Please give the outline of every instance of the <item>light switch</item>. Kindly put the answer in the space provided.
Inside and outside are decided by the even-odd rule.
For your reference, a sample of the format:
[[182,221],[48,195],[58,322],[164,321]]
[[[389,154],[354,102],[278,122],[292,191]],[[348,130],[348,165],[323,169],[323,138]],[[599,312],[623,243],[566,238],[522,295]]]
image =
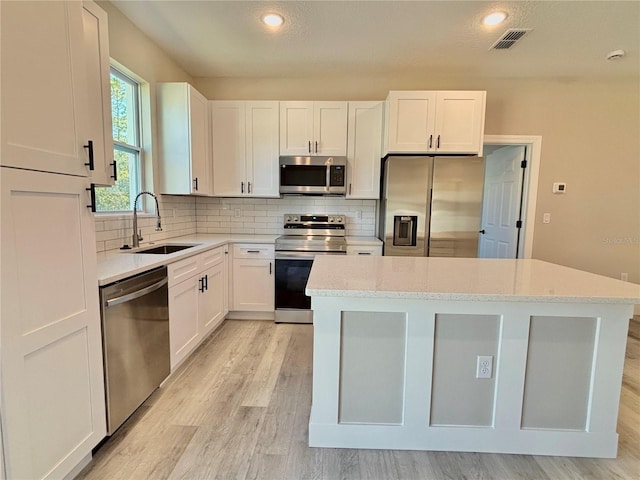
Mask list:
[[543,223],[545,224],[549,224],[551,221],[551,214],[549,213],[544,213],[543,216]]
[[552,190],[554,194],[564,194],[566,191],[566,183],[564,182],[554,182],[553,185],[553,190]]

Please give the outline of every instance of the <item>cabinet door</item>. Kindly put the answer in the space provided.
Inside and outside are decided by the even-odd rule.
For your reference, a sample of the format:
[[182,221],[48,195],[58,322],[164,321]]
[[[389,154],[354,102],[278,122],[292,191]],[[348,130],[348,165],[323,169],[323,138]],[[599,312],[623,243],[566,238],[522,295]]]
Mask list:
[[206,98],[191,86],[189,84],[189,110],[191,165],[191,193],[195,194],[208,195],[211,193],[211,176],[209,148],[208,102]]
[[198,305],[199,299],[200,275],[196,275],[178,284],[169,287],[170,344],[171,358],[171,368],[173,372],[180,363],[197,345],[200,339],[199,332]]
[[201,276],[204,280],[205,289],[200,294],[198,298],[199,303],[198,314],[200,325],[200,332],[202,336],[205,336],[218,326],[223,320],[225,315],[224,308],[224,296],[226,291],[224,285],[224,261],[204,271]]
[[1,136],[2,148],[1,165],[74,175],[87,176],[88,155],[82,145],[87,145],[86,120],[87,98],[83,45],[82,5],[78,2],[1,2],[1,45],[2,71],[0,103],[2,107]]
[[279,197],[279,101],[264,101],[262,102],[246,102],[245,108],[246,116],[246,160],[247,182],[247,193],[257,196],[266,197]]
[[347,245],[347,255],[373,256],[382,256],[382,245],[377,246],[371,245]]
[[2,419],[7,478],[64,478],[106,434],[101,334],[96,267],[95,236],[92,213],[87,209],[87,178],[6,168],[2,168],[1,225],[1,330],[0,345],[2,372]]
[[314,102],[306,101],[289,101],[285,102],[280,102],[280,155],[296,155],[307,156],[312,154],[313,150],[313,140]]
[[442,153],[480,154],[482,149],[484,132],[485,103],[486,91],[444,91],[437,94],[436,108],[435,143],[437,152]]
[[435,149],[434,129],[435,131],[436,93],[427,91],[391,91],[388,97],[389,110],[388,129],[388,153],[427,153]]
[[240,311],[274,311],[274,291],[273,260],[269,259],[239,259],[235,258],[233,262],[233,310]]
[[110,84],[110,67],[108,25],[108,18],[106,12],[99,7],[93,1],[85,0],[83,4],[83,26],[86,74],[88,95],[88,120],[87,125],[88,137],[93,143],[94,170],[90,172],[91,182],[100,185],[114,185],[115,165],[113,158],[112,120]]
[[380,177],[382,126],[383,102],[349,102],[348,131],[347,171],[348,181],[347,198],[360,199],[379,199]]
[[314,130],[312,149],[313,155],[333,156],[345,156],[347,149],[347,102],[341,102],[314,102],[314,118],[313,122]]
[[211,101],[210,106],[210,125],[212,144],[213,170],[213,196],[238,196],[243,194],[247,189],[246,181],[245,158],[246,150],[245,135],[246,135],[244,102],[238,101]]

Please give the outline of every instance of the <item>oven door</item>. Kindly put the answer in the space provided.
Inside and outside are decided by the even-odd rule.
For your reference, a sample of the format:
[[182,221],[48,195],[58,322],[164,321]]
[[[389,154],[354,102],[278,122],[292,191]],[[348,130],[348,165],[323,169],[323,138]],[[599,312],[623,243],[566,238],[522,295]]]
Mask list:
[[320,255],[330,255],[343,254],[347,252],[309,252],[277,251],[275,259],[275,323],[312,323],[313,317],[311,309],[311,299],[304,293],[312,266],[314,257]]

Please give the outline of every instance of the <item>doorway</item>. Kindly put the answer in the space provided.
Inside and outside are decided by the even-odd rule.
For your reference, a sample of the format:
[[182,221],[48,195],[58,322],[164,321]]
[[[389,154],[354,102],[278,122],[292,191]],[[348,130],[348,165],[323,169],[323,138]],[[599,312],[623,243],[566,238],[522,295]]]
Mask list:
[[531,258],[532,252],[541,142],[541,136],[524,136],[496,135],[485,137],[484,151],[485,165],[485,179],[478,254],[478,258]]

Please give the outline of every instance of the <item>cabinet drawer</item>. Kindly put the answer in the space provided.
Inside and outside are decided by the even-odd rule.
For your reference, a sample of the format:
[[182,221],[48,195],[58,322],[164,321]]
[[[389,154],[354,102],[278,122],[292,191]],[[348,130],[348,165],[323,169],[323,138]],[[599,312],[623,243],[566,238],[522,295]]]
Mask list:
[[202,263],[202,255],[196,255],[172,263],[167,266],[169,284],[174,285],[196,274],[201,270]]
[[199,256],[202,260],[202,266],[206,268],[220,264],[224,261],[226,246],[221,246],[203,253]]
[[347,246],[347,255],[359,255],[378,256],[382,255],[382,246],[361,246],[356,245],[352,246]]
[[233,255],[234,259],[247,259],[251,258],[274,259],[274,245],[258,244],[235,244],[233,247]]

